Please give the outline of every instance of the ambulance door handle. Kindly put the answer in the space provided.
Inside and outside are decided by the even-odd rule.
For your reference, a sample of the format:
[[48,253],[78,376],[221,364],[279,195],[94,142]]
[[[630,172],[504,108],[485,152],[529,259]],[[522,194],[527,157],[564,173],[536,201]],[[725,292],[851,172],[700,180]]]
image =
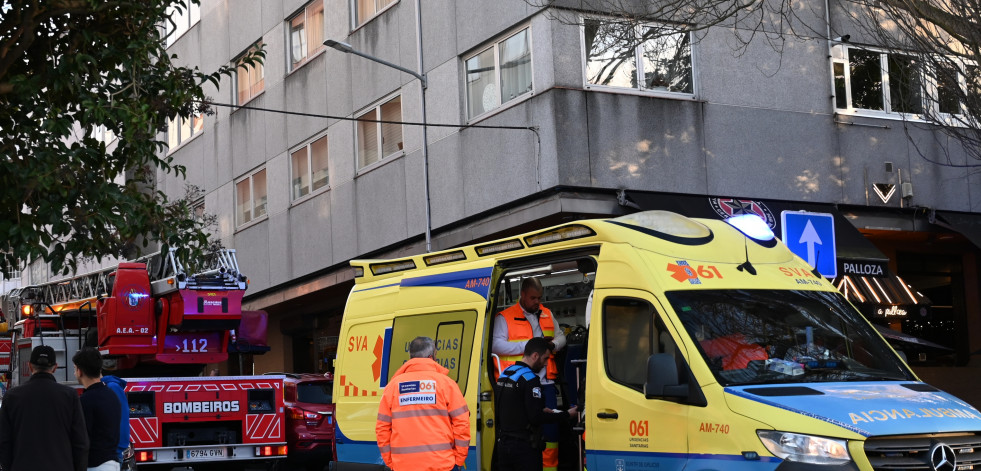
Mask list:
[[618,414],[615,410],[610,412],[598,412],[597,414],[597,418],[604,419],[618,419]]

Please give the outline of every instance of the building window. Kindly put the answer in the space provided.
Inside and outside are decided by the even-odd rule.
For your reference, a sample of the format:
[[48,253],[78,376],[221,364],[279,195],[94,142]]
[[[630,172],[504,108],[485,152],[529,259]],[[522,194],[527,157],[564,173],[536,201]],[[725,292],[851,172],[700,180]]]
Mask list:
[[192,2],[190,0],[186,0],[174,5],[168,7],[166,12],[171,21],[166,21],[164,26],[167,48],[171,45],[183,34],[200,21],[200,5]]
[[170,151],[174,149],[184,142],[197,135],[203,131],[204,122],[203,115],[196,113],[190,118],[183,118],[179,117],[168,120],[168,142]]
[[585,81],[587,87],[603,87],[624,88],[647,92],[664,92],[690,95],[694,94],[691,38],[691,34],[669,25],[651,24],[638,25],[595,18],[585,18],[583,26],[585,61]]
[[260,41],[244,53],[235,60],[237,67],[236,73],[237,77],[236,86],[236,92],[237,104],[243,104],[251,100],[260,94],[264,89],[264,69],[262,63],[256,61],[250,64],[244,62],[244,57],[258,51],[262,46],[262,42]]
[[466,75],[468,115],[471,119],[499,107],[503,104],[530,93],[533,89],[532,76],[533,72],[529,28],[524,29],[494,44],[466,59]]
[[353,22],[355,28],[365,23],[390,5],[395,3],[397,0],[352,0],[354,16]]
[[20,279],[25,265],[19,258],[14,258],[8,253],[2,253],[0,256],[0,278],[5,280]]
[[108,144],[109,143],[116,139],[116,137],[113,131],[108,129],[105,125],[99,125],[93,127],[91,132],[89,136],[100,142]]
[[976,103],[981,99],[981,68],[974,65],[958,67],[951,64],[937,70],[935,80],[937,90],[936,99],[939,112],[950,115],[967,115],[967,102]]
[[245,177],[236,183],[236,192],[237,224],[240,226],[264,216],[267,212],[267,200],[266,173],[265,169],[261,169]]
[[191,203],[191,215],[193,220],[197,222],[204,222],[205,218],[205,203],[203,197]]
[[403,147],[403,140],[402,125],[397,123],[402,120],[401,96],[397,96],[382,104],[374,107],[357,117],[357,147],[358,169],[363,168],[401,151]]
[[949,115],[959,115],[965,112],[963,100],[965,93],[969,96],[978,90],[977,67],[944,67],[940,69],[926,68],[916,56],[907,53],[862,49],[837,44],[832,50],[832,63],[835,93],[835,105],[838,110],[873,114],[902,114],[914,117],[939,113]]
[[300,198],[328,185],[328,138],[324,136],[308,143],[291,153],[291,193],[294,200]]
[[324,11],[323,0],[314,0],[293,17],[288,20],[289,26],[289,39],[288,37],[290,55],[289,64],[289,71],[294,70],[303,64],[316,53],[324,49]]

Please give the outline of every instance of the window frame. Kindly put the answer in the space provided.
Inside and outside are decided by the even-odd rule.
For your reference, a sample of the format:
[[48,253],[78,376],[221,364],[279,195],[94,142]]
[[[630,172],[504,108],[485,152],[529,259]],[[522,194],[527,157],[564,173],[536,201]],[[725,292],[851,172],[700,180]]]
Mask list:
[[[404,111],[401,90],[389,95],[369,106],[362,109],[353,115],[354,119],[354,143],[355,149],[354,156],[355,160],[356,176],[362,173],[375,168],[404,155],[405,155],[404,143],[405,135],[403,124],[399,124],[400,132],[402,139],[402,147],[395,152],[383,156],[384,148],[382,123],[378,122],[382,117],[382,107],[397,98],[400,100],[400,116],[399,121],[403,121]],[[377,126],[376,135],[376,141],[378,153],[378,159],[362,166],[360,165],[361,157],[359,148],[360,136],[360,119],[372,112],[376,113],[375,124]]]
[[351,13],[350,18],[351,21],[350,26],[351,32],[358,29],[369,23],[395,6],[400,3],[401,0],[392,0],[389,4],[384,6],[381,8],[377,8],[377,4],[378,0],[373,0],[376,4],[376,8],[374,13],[366,18],[364,18],[359,24],[357,14],[359,0],[350,0]]
[[[168,129],[167,134],[168,153],[172,152],[184,146],[184,145],[204,132],[204,115],[199,112],[195,112],[191,117],[187,118],[177,117],[168,119]],[[171,146],[172,133],[175,129],[177,133],[177,140],[176,145]],[[190,131],[190,135],[183,138],[183,132],[185,121]],[[199,130],[195,123],[201,123]]]
[[[929,67],[929,73],[923,80],[927,87],[924,93],[930,103],[935,106],[934,112],[945,124],[957,126],[962,126],[969,122],[969,115],[966,101],[958,100],[957,106],[960,112],[954,113],[949,113],[941,110],[941,101],[939,79],[933,67]],[[970,77],[966,72],[973,70],[981,77],[981,66],[958,59],[954,61],[958,67],[957,74],[957,85],[959,92],[967,96],[971,96],[971,91],[969,81]]]
[[[929,64],[920,64],[918,73],[920,84],[920,100],[919,107],[925,112],[915,113],[893,111],[891,83],[889,75],[890,56],[904,56],[916,58],[916,54],[883,48],[854,46],[845,44],[835,44],[831,49],[831,72],[834,114],[920,121],[928,121],[928,116],[933,116],[940,120],[953,125],[966,117],[966,105],[962,100],[958,105],[959,113],[948,113],[940,110],[940,99],[937,74]],[[879,58],[881,86],[880,94],[883,101],[883,110],[878,110],[855,107],[853,102],[851,58],[850,50],[855,50],[877,54]],[[839,107],[839,96],[836,71],[837,65],[842,69],[845,108]],[[957,86],[964,92],[967,86],[967,76],[958,70]],[[960,64],[965,71],[970,65]]]
[[[177,21],[173,26],[168,20],[164,20],[164,32],[166,43],[166,48],[170,47],[178,40],[195,26],[200,23],[200,4],[195,4],[189,0],[185,0],[187,4],[187,8],[184,12],[180,14],[178,19],[186,20],[186,24]],[[174,4],[167,8],[168,17],[176,12]]]
[[[449,370],[447,377],[455,382],[464,393],[471,387],[479,386],[480,380],[474,384],[469,377],[481,368],[480,362],[471,362],[474,351],[481,349],[480,344],[475,344],[478,313],[474,308],[464,308],[454,309],[450,307],[440,306],[408,316],[396,316],[390,321],[391,341],[388,345],[387,360],[382,362],[380,384],[383,386],[389,383],[400,365],[410,357],[404,346],[412,339],[422,335],[430,336],[437,345],[435,360]],[[448,336],[440,336],[440,329],[444,327],[459,327],[459,337],[454,337],[450,331]],[[455,348],[439,349],[440,343],[454,339],[459,341]],[[454,365],[446,364],[451,359],[456,360]],[[455,349],[455,357],[450,357]]]
[[97,141],[108,145],[118,139],[117,135],[105,125],[96,125],[91,127],[89,134],[89,136]]
[[[256,175],[267,171],[267,166],[262,166],[251,171],[242,177],[235,180],[234,185],[235,204],[234,207],[236,229],[243,229],[256,224],[268,218],[268,173],[266,177],[266,189],[265,193],[266,197],[265,208],[262,214],[256,216],[255,179]],[[238,189],[238,185],[245,181],[249,181],[249,189],[250,219],[246,221],[241,221],[241,214],[239,210]]]
[[[265,65],[262,63],[256,63],[255,66],[248,66],[242,63],[244,56],[260,48],[264,45],[264,41],[260,38],[244,51],[236,56],[232,62],[235,69],[235,77],[233,81],[232,94],[232,103],[240,106],[248,103],[254,100],[265,92],[265,73],[264,75]],[[249,70],[249,80],[250,96],[244,100],[240,100],[240,70]],[[251,76],[257,69],[261,74],[260,80],[253,82]],[[255,92],[251,90],[257,86],[261,81],[261,89]]]
[[692,92],[678,92],[674,91],[642,88],[644,81],[643,54],[642,50],[646,42],[639,40],[642,36],[642,29],[648,27],[677,28],[677,26],[670,23],[649,22],[639,23],[633,26],[635,37],[638,41],[634,49],[634,68],[636,87],[625,87],[609,85],[594,84],[589,82],[588,73],[589,61],[585,35],[586,21],[616,21],[616,19],[607,16],[597,15],[582,15],[579,29],[580,49],[581,53],[583,89],[608,92],[686,100],[697,100],[699,89],[698,77],[696,72],[697,54],[693,33],[678,31],[674,34],[685,34],[689,35],[691,82]]
[[[524,101],[535,95],[536,88],[535,73],[535,59],[533,31],[530,23],[526,23],[510,29],[491,42],[482,46],[471,53],[463,56],[463,77],[467,122],[478,121]],[[501,44],[524,31],[528,34],[528,48],[531,77],[531,89],[507,101],[503,101],[501,82],[501,65],[500,50]],[[495,106],[479,114],[471,115],[472,106],[468,79],[467,62],[476,57],[488,51],[492,49],[494,60],[494,81],[496,96],[496,102]]]
[[[631,303],[642,303],[649,308],[649,318],[648,345],[652,351],[646,355],[649,356],[659,352],[658,338],[660,333],[658,327],[659,312],[656,307],[651,301],[642,298],[623,295],[615,295],[603,299],[600,313],[602,320],[601,342],[604,354],[603,369],[606,379],[620,385],[639,392],[643,392],[643,383],[635,384],[624,382],[623,378],[613,373],[610,368],[611,362],[611,350],[608,340],[608,326],[620,324],[618,322],[611,322],[608,308],[609,304]],[[646,362],[643,366],[637,366],[646,370]]]
[[199,222],[203,222],[206,214],[206,208],[204,196],[201,196],[190,203],[191,216],[194,221]]
[[[320,35],[321,39],[325,38],[326,31],[325,22],[326,16],[324,0],[311,0],[286,19],[286,25],[285,29],[286,39],[286,49],[285,54],[287,75],[299,69],[324,52],[326,48],[322,41],[318,42],[315,48],[311,50],[311,45],[309,42],[309,27],[310,23],[309,12],[310,8],[316,4],[320,4],[321,16],[321,21],[319,26],[321,30]],[[297,62],[293,62],[293,56],[292,52],[293,48],[292,21],[302,16],[303,17],[304,35],[307,41],[303,58]]]
[[[330,161],[330,143],[327,132],[323,132],[309,139],[304,143],[294,148],[289,151],[289,181],[291,202],[294,204],[304,201],[330,189],[330,173],[329,169]],[[325,185],[319,188],[314,189],[314,175],[312,147],[314,143],[318,142],[323,139],[327,140],[327,181]],[[306,159],[308,183],[308,190],[306,194],[298,196],[294,194],[293,189],[294,172],[295,172],[292,155],[302,149],[306,150]]]

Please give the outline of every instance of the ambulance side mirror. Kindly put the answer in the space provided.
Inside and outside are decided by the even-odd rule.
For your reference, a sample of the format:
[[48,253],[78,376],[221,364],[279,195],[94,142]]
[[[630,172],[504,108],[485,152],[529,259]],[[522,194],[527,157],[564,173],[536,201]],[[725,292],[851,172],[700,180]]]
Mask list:
[[[647,399],[656,399],[678,400],[688,403],[691,397],[689,383],[679,384],[679,375],[674,355],[666,353],[660,353],[649,356],[647,366],[647,379],[643,389]],[[689,376],[686,371],[685,377]]]
[[674,356],[666,353],[659,353],[650,356],[647,363],[647,378],[644,388],[645,395],[648,399],[669,397],[678,398],[682,398],[687,397],[687,385],[683,385],[678,384],[678,373],[675,361]]

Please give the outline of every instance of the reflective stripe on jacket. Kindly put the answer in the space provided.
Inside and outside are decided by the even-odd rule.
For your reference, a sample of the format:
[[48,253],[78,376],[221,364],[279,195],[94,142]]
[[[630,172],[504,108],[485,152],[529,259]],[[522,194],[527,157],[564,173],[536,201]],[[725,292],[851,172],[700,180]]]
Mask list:
[[[524,342],[534,337],[534,333],[531,325],[526,318],[522,307],[517,303],[501,312],[497,315],[503,318],[508,327],[508,342]],[[554,325],[552,313],[548,308],[540,305],[539,325],[542,331],[543,337],[554,337]],[[521,353],[516,355],[500,355],[500,369],[506,369],[524,357]],[[546,367],[546,378],[552,380],[558,379],[557,367],[553,357],[549,357]],[[495,362],[495,379],[499,377],[500,373]]]
[[447,376],[448,370],[429,358],[413,358],[402,365],[385,388],[379,407],[376,428],[378,444],[384,463],[395,471],[410,470],[448,470],[455,465],[462,466],[468,453],[470,442],[470,414],[465,400],[456,382]]

